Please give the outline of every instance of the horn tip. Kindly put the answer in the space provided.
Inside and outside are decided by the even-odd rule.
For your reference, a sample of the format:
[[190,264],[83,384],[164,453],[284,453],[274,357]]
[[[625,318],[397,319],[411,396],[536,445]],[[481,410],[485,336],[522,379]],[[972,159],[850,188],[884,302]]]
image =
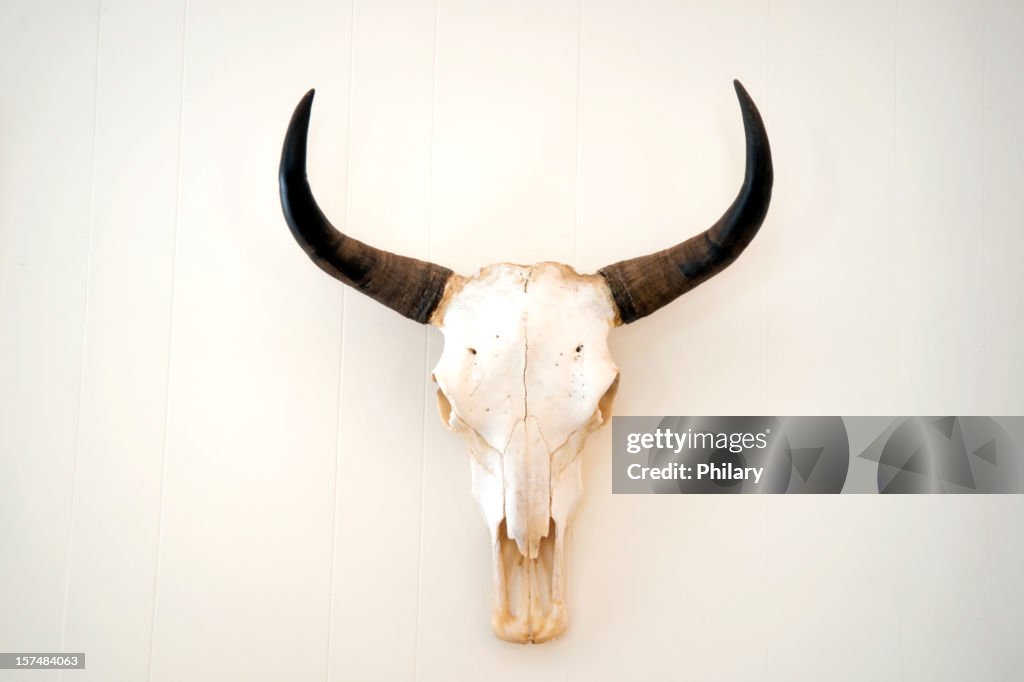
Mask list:
[[748,100],[751,99],[749,94],[743,85],[738,79],[734,79],[733,82],[734,88],[736,93],[739,98]]
[[293,130],[298,134],[294,135],[296,144],[301,139],[303,145],[305,140],[305,136],[308,130],[309,122],[311,115],[313,98],[315,93],[315,89],[310,89],[301,99],[294,109],[292,118],[289,128],[289,132],[286,138],[286,146],[292,143],[288,142],[293,138]]
[[303,95],[295,109],[295,113],[304,112],[310,112],[312,108],[312,104],[315,93],[315,89],[311,88]]

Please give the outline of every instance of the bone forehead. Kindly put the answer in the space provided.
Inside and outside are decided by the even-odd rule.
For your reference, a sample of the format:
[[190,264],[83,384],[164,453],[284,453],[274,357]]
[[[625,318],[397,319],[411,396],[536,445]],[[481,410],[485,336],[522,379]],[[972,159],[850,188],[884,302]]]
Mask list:
[[618,374],[607,347],[607,334],[615,324],[615,309],[603,277],[580,275],[566,265],[545,262],[531,266],[499,264],[482,269],[476,276],[459,280],[444,302],[436,322],[445,336],[445,347],[434,373],[439,386],[451,404],[453,414],[499,452],[504,452],[517,423],[532,414],[550,452],[555,450],[595,412],[599,400]]

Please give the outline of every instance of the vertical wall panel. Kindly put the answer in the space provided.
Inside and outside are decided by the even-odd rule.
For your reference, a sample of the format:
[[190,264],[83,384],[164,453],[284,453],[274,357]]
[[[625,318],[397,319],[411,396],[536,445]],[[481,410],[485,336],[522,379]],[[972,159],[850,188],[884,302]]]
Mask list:
[[521,2],[509,7],[456,0],[439,4],[437,83],[431,255],[465,275],[493,262],[531,263],[546,260],[572,260],[576,173],[576,109],[578,10],[577,1]]
[[[895,149],[897,194],[892,246],[896,263],[902,264],[902,275],[893,279],[892,293],[903,309],[901,340],[903,413],[973,414],[982,387],[977,358],[983,351],[984,325],[979,303],[991,290],[977,238],[983,227],[982,142],[984,63],[984,4],[966,1],[899,3],[895,60]],[[915,679],[951,680],[990,674],[993,654],[985,573],[987,509],[975,500],[901,499],[901,647],[904,676]]]
[[857,495],[815,499],[804,496],[786,496],[768,500],[768,569],[761,582],[767,594],[767,618],[771,625],[765,631],[768,659],[767,678],[775,680],[904,680],[901,664],[901,563],[893,558],[903,552],[901,515],[906,512],[899,499]]
[[157,587],[152,676],[154,680],[322,678],[326,675],[339,383],[340,288],[309,263],[284,226],[280,212],[276,178],[281,142],[293,106],[311,83],[322,85],[312,118],[310,175],[328,213],[337,214],[343,181],[348,83],[349,4],[328,2],[196,3],[187,6],[180,213],[176,255],[168,432]]
[[[415,667],[419,566],[424,404],[423,387],[431,371],[426,365],[426,329],[362,295],[346,291],[344,324],[338,490],[333,587],[331,680],[412,679]],[[399,1],[355,4],[350,141],[346,160],[349,170],[345,210],[337,212],[338,224],[346,224],[351,235],[385,249],[420,258],[428,258],[430,169],[435,11],[434,3]],[[427,403],[427,419],[434,419],[432,398]]]
[[[1024,208],[1020,193],[1024,183],[1024,130],[1019,123],[1024,119],[1024,90],[1019,86],[1024,68],[1024,4],[1010,0],[989,0],[986,4],[985,30],[986,40],[984,86],[984,165],[983,169],[984,221],[982,229],[988,290],[982,302],[986,323],[981,332],[986,336],[981,370],[986,380],[986,391],[977,397],[974,409],[983,414],[1024,414],[1024,357],[1019,350],[1024,332],[1024,288],[1020,283],[1020,265],[1024,260]],[[1024,574],[1024,541],[1018,529],[1024,514],[1024,496],[1007,496],[991,499],[990,551],[985,580],[992,615],[993,679],[1001,681],[1014,680],[1024,668],[1024,649],[1016,645],[1013,633],[1024,631],[1024,594],[1019,577]]]
[[1020,586],[1021,577],[1024,573],[1024,536],[1019,532],[1020,520],[1024,515],[1024,495],[993,497],[989,499],[991,517],[987,535],[990,550],[983,567],[985,588],[985,597],[992,611],[991,627],[992,637],[992,678],[1000,682],[1015,680],[1024,668],[1024,649],[1016,645],[1016,634],[1024,630],[1024,589]]
[[780,414],[899,414],[908,408],[892,386],[904,360],[897,342],[907,311],[903,300],[892,295],[912,271],[910,254],[891,248],[907,225],[893,224],[894,196],[898,191],[893,157],[894,55],[896,36],[896,4],[888,0],[837,5],[799,1],[772,2],[771,80],[772,108],[769,128],[775,159],[775,185],[769,223],[761,237],[772,254],[767,334],[769,412]]
[[[472,2],[441,2],[438,16],[431,242],[430,257],[467,274],[481,266],[500,261],[523,263],[572,259],[576,173],[576,99],[579,14],[576,1],[488,5]],[[427,387],[427,419],[417,665],[419,680],[473,679],[484,671],[495,679],[564,680],[566,642],[524,649],[497,640],[490,632],[491,574],[489,537],[470,491],[469,455],[460,439],[440,426],[434,406],[434,386]],[[430,361],[435,363],[441,348],[440,335],[430,334]]]
[[902,322],[899,340],[902,363],[902,408],[897,413],[934,414],[972,414],[976,408],[975,400],[982,392],[978,357],[983,353],[986,321],[980,301],[990,294],[996,294],[983,260],[982,144],[984,57],[984,5],[968,0],[936,2],[900,2],[897,28],[895,121],[897,201],[892,226],[891,256],[899,267],[889,294],[900,302]]
[[978,305],[982,313],[982,324],[973,331],[984,340],[983,352],[975,358],[980,364],[977,371],[986,388],[977,394],[972,409],[979,414],[1024,414],[1024,355],[1019,350],[1024,332],[1024,291],[1020,279],[1021,264],[1024,260],[1024,204],[1020,197],[1024,183],[1024,129],[1019,125],[1024,118],[1024,91],[1021,87],[1021,75],[1024,71],[1024,4],[1010,0],[989,0],[986,4],[984,94],[984,111],[982,188],[984,203],[982,228],[973,234],[967,253],[981,246],[984,289]]
[[105,2],[102,15],[98,78],[93,230],[81,410],[63,650],[89,652],[89,680],[143,680],[148,671],[164,434],[166,387],[177,189],[184,2],[177,0],[150,0],[146,2]]
[[[4,651],[59,649],[65,589],[76,428],[79,408],[85,290],[90,229],[98,4],[31,1],[6,3],[0,28],[0,80],[3,84],[0,124],[4,161],[0,166],[0,455],[0,631]],[[56,673],[39,672],[37,680],[56,679]]]
[[900,654],[904,679],[961,680],[965,678],[992,679],[996,641],[1005,641],[1008,632],[994,633],[994,612],[989,585],[993,568],[989,534],[985,526],[992,523],[988,500],[978,496],[947,497],[923,495],[897,498],[889,520],[899,527],[898,548],[893,557],[898,568],[897,580],[900,608]]

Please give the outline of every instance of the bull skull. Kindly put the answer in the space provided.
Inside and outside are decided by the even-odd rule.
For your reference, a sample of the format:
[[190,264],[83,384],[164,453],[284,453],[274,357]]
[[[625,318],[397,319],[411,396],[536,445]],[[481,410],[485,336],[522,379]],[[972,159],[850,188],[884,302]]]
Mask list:
[[610,265],[591,275],[580,275],[570,266],[549,262],[528,266],[496,263],[466,278],[435,264],[393,254],[357,241],[334,228],[317,206],[306,177],[306,149],[313,90],[302,99],[294,113],[284,142],[279,177],[283,212],[294,237],[316,265],[334,277],[412,320],[440,328],[445,338],[443,354],[433,372],[441,421],[465,440],[471,456],[472,489],[490,532],[493,573],[492,627],[497,637],[514,642],[543,642],[561,635],[566,627],[564,546],[572,513],[582,493],[580,452],[587,437],[610,417],[619,375],[606,343],[610,329],[647,316],[727,267],[753,239],[768,211],[773,175],[768,139],[756,106],[739,82],[735,81],[746,134],[746,172],[739,194],[720,220],[707,230],[663,251]]

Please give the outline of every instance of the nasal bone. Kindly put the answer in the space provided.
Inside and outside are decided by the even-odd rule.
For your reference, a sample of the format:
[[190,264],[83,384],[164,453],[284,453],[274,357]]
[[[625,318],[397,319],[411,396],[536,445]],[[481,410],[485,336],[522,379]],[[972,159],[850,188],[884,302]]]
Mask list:
[[542,435],[536,417],[528,416],[516,424],[503,457],[505,488],[504,510],[507,536],[516,542],[519,551],[524,557],[535,559],[539,556],[541,539],[548,536],[551,516],[551,462],[549,449]]

